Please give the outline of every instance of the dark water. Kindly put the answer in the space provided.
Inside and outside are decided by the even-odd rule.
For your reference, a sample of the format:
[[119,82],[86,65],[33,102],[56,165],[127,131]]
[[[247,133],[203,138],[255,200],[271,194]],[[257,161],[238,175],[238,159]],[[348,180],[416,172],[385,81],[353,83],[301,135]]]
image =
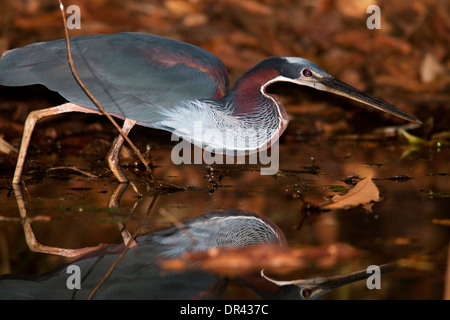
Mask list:
[[[67,139],[60,141],[62,147],[56,152],[32,152],[27,160],[34,160],[34,170],[28,161],[25,176],[24,200],[30,217],[47,216],[51,221],[35,221],[32,225],[40,242],[50,246],[77,248],[105,243],[118,243],[122,242],[116,221],[124,221],[132,232],[139,225],[145,225],[148,232],[173,226],[173,221],[159,213],[161,208],[180,221],[196,216],[211,210],[232,208],[252,211],[268,217],[282,229],[290,246],[328,248],[328,254],[322,258],[282,278],[289,279],[336,275],[364,269],[370,266],[403,259],[409,266],[383,275],[380,290],[369,290],[363,281],[337,289],[324,297],[330,299],[443,299],[448,274],[449,227],[436,223],[436,219],[450,219],[450,153],[448,147],[439,149],[433,145],[424,146],[412,152],[404,139],[396,136],[390,138],[380,135],[342,135],[305,137],[298,133],[299,126],[294,123],[282,138],[280,146],[280,172],[274,176],[262,176],[255,165],[225,165],[208,167],[204,165],[173,165],[170,156],[172,146],[170,136],[162,134],[163,143],[153,146],[151,156],[157,167],[153,173],[164,183],[178,186],[183,189],[157,189],[129,169],[124,170],[142,196],[140,198],[130,185],[123,194],[118,208],[109,208],[109,199],[119,185],[98,155],[81,154],[77,143],[70,145]],[[62,262],[70,262],[71,259],[31,252],[26,244],[19,216],[18,204],[10,186],[12,175],[11,171],[4,174],[0,182],[1,216],[10,220],[0,222],[1,266],[3,273],[40,274],[51,270]],[[372,206],[371,212],[362,207],[325,212],[303,211],[305,203],[320,204],[335,193],[336,186],[351,188],[343,181],[352,174],[363,178],[373,175],[374,181],[380,192],[381,200]],[[224,297],[234,299],[255,298],[254,294],[237,281],[231,280]],[[133,138],[138,145],[147,139],[154,139],[152,130],[139,129]],[[72,166],[96,174],[98,178],[89,177],[69,169],[45,171],[54,166]],[[91,133],[75,137],[80,141],[96,141],[102,139],[102,134]],[[157,198],[147,220],[147,209],[157,193]],[[3,163],[9,161],[7,156],[2,156]]]

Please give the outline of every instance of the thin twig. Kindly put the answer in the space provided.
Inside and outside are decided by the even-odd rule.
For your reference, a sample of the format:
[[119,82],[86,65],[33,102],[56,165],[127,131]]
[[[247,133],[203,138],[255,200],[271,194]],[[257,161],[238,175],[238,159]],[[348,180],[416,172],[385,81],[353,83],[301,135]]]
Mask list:
[[85,92],[98,108],[109,120],[113,124],[130,146],[143,164],[148,172],[151,172],[151,170],[141,153],[128,137],[122,130],[121,128],[113,118],[104,108],[86,87],[79,77],[75,69],[72,58],[70,46],[70,42],[66,22],[66,18],[64,9],[64,5],[62,4],[61,0],[58,0],[60,4],[60,8],[64,24],[65,35],[67,46],[68,58],[70,67],[73,74],[78,83]]
[[[95,293],[111,274],[117,265],[123,257],[128,249],[133,245],[136,245],[135,239],[139,232],[141,228],[138,226],[131,236],[125,247],[117,258],[105,274],[100,280],[97,284],[96,286],[91,292],[87,300],[91,300]],[[152,201],[147,211],[147,218],[150,213],[155,203],[158,196],[157,192],[153,197]]]
[[48,169],[49,171],[60,170],[72,170],[77,172],[88,177],[93,178],[97,178],[99,177],[95,175],[86,171],[76,168],[78,167],[70,166],[62,166],[58,167],[53,167]]
[[156,192],[153,196],[152,202],[150,204],[146,214],[146,218],[148,218],[149,217],[151,212],[158,197],[158,192]]
[[[49,216],[43,215],[39,215],[37,216],[36,216],[28,218],[28,217],[26,218],[29,223],[36,221],[51,221],[51,217]],[[9,217],[1,215],[0,216],[0,221],[9,222],[21,222],[22,220],[22,218],[16,217]]]
[[130,246],[135,243],[135,238],[139,232],[139,228],[137,228],[132,235],[130,239],[123,250],[121,252],[117,259],[114,262],[105,274],[97,284],[95,288],[93,289],[88,297],[88,300],[91,300],[96,291],[97,291],[104,282],[108,278],[122,258],[123,257]]
[[[122,129],[86,87],[78,75],[75,69],[71,53],[70,45],[70,41],[67,28],[64,7],[61,0],[57,0],[59,1],[63,22],[65,32],[65,36],[67,45],[67,49],[69,64],[71,70],[76,80],[80,86],[88,96],[94,103],[98,108],[109,120],[113,124],[130,146],[139,158],[146,168],[147,172],[151,174],[151,170],[141,153],[128,137],[123,131]],[[131,245],[136,243],[134,240],[138,233],[139,228],[137,228],[121,253],[105,275],[102,278],[96,286],[89,295],[88,300],[90,300],[101,285],[107,279],[126,252]]]

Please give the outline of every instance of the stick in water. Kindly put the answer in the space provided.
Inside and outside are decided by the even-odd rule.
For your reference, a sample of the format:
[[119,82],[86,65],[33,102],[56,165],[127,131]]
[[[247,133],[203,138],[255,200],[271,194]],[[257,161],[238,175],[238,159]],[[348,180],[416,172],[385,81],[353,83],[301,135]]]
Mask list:
[[65,35],[67,46],[68,58],[70,67],[73,74],[78,83],[85,92],[98,108],[109,120],[112,123],[134,151],[146,168],[147,172],[149,172],[152,179],[151,170],[141,153],[128,137],[129,136],[125,135],[121,128],[116,122],[113,118],[104,108],[92,94],[87,88],[79,77],[75,69],[72,58],[70,46],[70,42],[66,22],[66,18],[64,9],[64,5],[62,4],[61,0],[58,0],[60,4],[60,8],[64,24]]

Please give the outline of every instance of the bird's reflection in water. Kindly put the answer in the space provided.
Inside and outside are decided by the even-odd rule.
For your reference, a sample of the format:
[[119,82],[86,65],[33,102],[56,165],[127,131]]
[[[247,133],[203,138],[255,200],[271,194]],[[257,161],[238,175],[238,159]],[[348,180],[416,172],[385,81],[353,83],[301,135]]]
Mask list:
[[[230,209],[226,210],[211,211],[186,221],[182,225],[140,236],[135,239],[136,244],[124,251],[125,244],[112,245],[92,251],[73,262],[49,273],[33,279],[24,276],[6,275],[0,277],[0,299],[177,299],[218,299],[225,293],[228,277],[193,268],[174,272],[161,268],[161,261],[181,256],[187,252],[197,252],[215,248],[235,248],[269,244],[277,246],[286,246],[286,240],[281,230],[267,218],[251,212]],[[317,299],[334,288],[366,278],[370,275],[363,271],[333,277],[277,282],[266,277],[260,272],[242,276],[243,282],[263,298],[294,299]],[[115,267],[103,283],[97,288],[99,282],[117,260]],[[79,288],[71,288],[76,275],[80,275]],[[382,272],[393,269],[394,265],[385,265],[380,267]],[[120,260],[117,258],[123,253]]]

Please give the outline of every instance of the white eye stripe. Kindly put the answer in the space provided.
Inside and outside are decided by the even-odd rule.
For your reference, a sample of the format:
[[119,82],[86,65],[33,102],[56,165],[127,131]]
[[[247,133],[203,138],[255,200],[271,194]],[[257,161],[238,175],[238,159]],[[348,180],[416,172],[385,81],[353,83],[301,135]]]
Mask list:
[[283,57],[284,59],[290,63],[295,64],[305,65],[312,63],[308,60],[303,58],[297,57]]
[[317,65],[314,63],[306,59],[298,57],[283,57],[281,58],[285,59],[288,63],[297,65],[302,68],[300,69],[302,70],[300,76],[304,76],[303,74],[303,70],[307,69],[311,71],[314,76],[318,78],[322,78],[325,76],[329,76],[328,74]]

